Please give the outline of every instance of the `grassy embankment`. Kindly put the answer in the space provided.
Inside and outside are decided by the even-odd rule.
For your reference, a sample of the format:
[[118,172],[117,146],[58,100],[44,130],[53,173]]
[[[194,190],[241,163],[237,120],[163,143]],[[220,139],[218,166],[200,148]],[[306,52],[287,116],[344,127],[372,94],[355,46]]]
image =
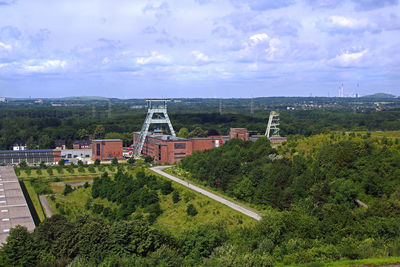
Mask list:
[[218,191],[217,189],[207,185],[206,183],[200,183],[202,182],[191,178],[189,173],[175,165],[170,167],[163,170],[165,172],[172,175],[177,177],[183,180],[188,181],[193,184],[208,191],[213,193],[226,199],[232,202],[246,207],[261,215],[262,215],[268,212],[268,209],[263,208],[251,203],[245,202],[232,197],[225,194],[221,191]]
[[29,196],[38,215],[40,221],[42,221],[45,219],[45,215],[39,200],[39,198],[32,185],[29,181],[24,181],[25,186],[28,192]]

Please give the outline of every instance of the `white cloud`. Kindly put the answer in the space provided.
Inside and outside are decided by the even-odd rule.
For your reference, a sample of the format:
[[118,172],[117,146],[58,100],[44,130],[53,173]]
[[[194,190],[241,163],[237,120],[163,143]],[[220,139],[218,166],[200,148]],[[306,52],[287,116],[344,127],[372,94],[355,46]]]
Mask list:
[[358,52],[352,52],[346,51],[341,54],[330,60],[329,61],[330,64],[337,66],[345,67],[356,66],[360,64],[362,60],[368,52],[368,48]]
[[163,55],[158,53],[157,51],[153,51],[149,57],[139,57],[136,59],[136,63],[142,65],[158,63],[160,63],[162,64],[170,62],[170,59],[167,57]]
[[192,54],[195,57],[196,61],[201,62],[209,62],[210,60],[210,58],[206,55],[198,51],[192,51],[191,55]]
[[256,34],[249,37],[250,40],[252,45],[256,45],[260,43],[267,42],[269,40],[269,36],[265,33],[260,33],[262,34]]
[[0,42],[0,48],[7,50],[11,50],[12,48],[12,46],[10,45],[8,45],[4,43]]
[[52,72],[59,69],[64,69],[67,63],[66,61],[62,60],[47,60],[42,62],[41,62],[38,64],[34,64],[34,62],[30,61],[23,65],[23,70],[27,72]]
[[371,32],[375,33],[380,31],[379,26],[365,18],[353,18],[341,16],[334,16],[330,16],[327,18],[318,22],[319,28],[332,34],[345,34],[365,32]]
[[330,16],[329,19],[330,22],[334,25],[341,27],[343,27],[355,29],[364,27],[368,26],[368,21],[365,19],[358,19],[348,18],[341,16]]

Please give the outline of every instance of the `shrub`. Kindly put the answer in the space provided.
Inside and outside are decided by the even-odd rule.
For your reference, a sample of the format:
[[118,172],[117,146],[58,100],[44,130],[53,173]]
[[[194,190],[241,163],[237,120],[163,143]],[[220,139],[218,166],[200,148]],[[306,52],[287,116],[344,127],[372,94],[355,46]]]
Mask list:
[[160,188],[161,192],[163,195],[167,195],[171,193],[173,190],[172,186],[171,181],[167,181],[163,182]]
[[135,160],[133,156],[127,160],[127,163],[132,165],[133,164],[135,163]]
[[50,167],[47,168],[47,172],[49,175],[53,175],[53,169]]
[[101,162],[99,159],[95,159],[94,164],[95,166],[99,166]]
[[78,172],[83,173],[85,173],[85,168],[84,170],[83,166],[79,166],[81,167],[78,167]]
[[58,161],[58,165],[61,166],[65,166],[65,162],[64,159],[62,159]]
[[94,167],[93,166],[89,166],[88,171],[92,173],[95,173],[96,171]]
[[175,190],[172,195],[172,199],[174,203],[176,203],[180,201],[180,196],[179,192]]
[[64,189],[63,194],[65,196],[70,193],[74,191],[74,189],[70,186],[72,185],[66,184]]
[[111,163],[113,164],[111,165],[118,165],[118,159],[114,157],[115,158],[113,158]]
[[190,216],[194,216],[198,214],[198,212],[194,205],[193,204],[189,204],[187,208],[187,214]]

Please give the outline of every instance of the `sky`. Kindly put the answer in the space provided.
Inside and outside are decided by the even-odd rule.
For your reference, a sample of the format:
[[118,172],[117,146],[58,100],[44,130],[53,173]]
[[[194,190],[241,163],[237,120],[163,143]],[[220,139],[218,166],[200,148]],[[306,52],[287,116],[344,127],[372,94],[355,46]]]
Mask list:
[[356,94],[365,95],[380,92],[400,95],[400,0],[168,0],[162,1],[110,0],[0,0],[0,96],[13,97],[30,97],[99,96],[125,98],[166,97],[219,97],[308,96],[338,96],[338,89],[343,83],[344,95]]

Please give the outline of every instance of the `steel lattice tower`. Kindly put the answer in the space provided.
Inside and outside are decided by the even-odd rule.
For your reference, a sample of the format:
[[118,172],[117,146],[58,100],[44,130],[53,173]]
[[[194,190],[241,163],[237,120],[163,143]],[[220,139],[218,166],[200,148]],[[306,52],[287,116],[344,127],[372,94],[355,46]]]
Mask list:
[[279,136],[279,127],[278,129],[279,123],[279,113],[272,111],[270,114],[268,123],[267,128],[265,134],[268,138],[275,136]]
[[148,134],[150,125],[154,123],[156,130],[161,131],[162,129],[162,125],[164,124],[168,125],[169,130],[171,135],[176,136],[167,112],[167,103],[171,99],[146,99],[148,109],[146,118],[134,148],[134,157],[140,157],[143,147],[145,141]]

